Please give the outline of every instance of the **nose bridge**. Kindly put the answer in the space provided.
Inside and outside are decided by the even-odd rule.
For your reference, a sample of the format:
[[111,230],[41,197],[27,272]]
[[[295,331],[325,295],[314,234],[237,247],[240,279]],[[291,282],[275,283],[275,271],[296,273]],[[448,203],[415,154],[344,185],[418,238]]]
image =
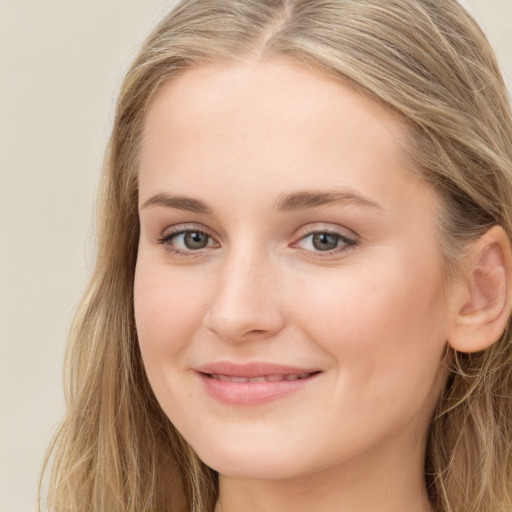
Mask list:
[[205,319],[206,326],[214,331],[222,338],[233,341],[241,341],[250,338],[267,336],[278,331],[282,326],[282,314],[276,289],[279,281],[275,265],[269,255],[264,251],[241,245],[231,250],[224,260],[218,276],[216,289],[208,312]]

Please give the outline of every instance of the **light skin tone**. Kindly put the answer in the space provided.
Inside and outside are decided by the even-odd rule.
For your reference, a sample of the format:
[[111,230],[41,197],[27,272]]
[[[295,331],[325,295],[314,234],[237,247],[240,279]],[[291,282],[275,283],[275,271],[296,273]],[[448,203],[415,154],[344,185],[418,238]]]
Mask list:
[[[445,376],[443,360],[450,339],[466,350],[485,348],[499,337],[509,310],[509,248],[501,228],[492,229],[468,255],[463,278],[447,291],[435,214],[437,196],[412,174],[400,144],[405,128],[390,112],[337,82],[279,57],[266,60],[201,65],[170,81],[159,91],[147,115],[141,152],[139,184],[141,232],[135,280],[135,314],[142,355],[150,383],[164,411],[204,462],[219,472],[221,511],[431,512],[422,474],[426,434],[434,404]],[[201,370],[219,361],[243,368],[248,363],[281,365],[305,370],[308,374],[292,391],[258,401],[252,391],[259,382],[240,382],[216,395],[209,387],[215,378]],[[468,348],[468,334],[477,332]]]

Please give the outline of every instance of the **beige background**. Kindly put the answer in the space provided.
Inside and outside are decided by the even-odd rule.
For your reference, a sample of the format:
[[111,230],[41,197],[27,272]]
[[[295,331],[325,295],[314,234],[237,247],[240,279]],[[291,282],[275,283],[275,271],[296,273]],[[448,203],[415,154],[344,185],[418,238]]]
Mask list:
[[[144,36],[173,2],[160,0],[0,0],[0,378],[0,512],[34,512],[39,470],[47,444],[63,410],[61,372],[66,335],[76,305],[92,264],[93,252],[93,204],[104,147],[112,120],[115,97],[124,72]],[[512,0],[466,0],[467,4],[483,25],[496,49],[510,87],[512,83]]]

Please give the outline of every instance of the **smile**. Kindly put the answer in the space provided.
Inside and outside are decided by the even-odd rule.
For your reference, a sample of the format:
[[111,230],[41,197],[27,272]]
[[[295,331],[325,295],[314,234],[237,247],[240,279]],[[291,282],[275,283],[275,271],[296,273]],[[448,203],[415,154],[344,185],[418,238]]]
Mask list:
[[225,362],[220,362],[206,365],[198,369],[197,373],[202,381],[207,395],[224,404],[248,406],[262,405],[300,391],[317,378],[322,372],[318,370],[284,366],[268,363],[253,363],[241,365]]

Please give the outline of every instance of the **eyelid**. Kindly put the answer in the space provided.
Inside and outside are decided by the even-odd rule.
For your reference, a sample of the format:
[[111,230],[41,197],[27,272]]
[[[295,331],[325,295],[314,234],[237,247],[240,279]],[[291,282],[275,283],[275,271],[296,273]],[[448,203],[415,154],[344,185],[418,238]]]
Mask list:
[[356,240],[360,239],[360,235],[353,230],[340,225],[335,224],[326,222],[315,222],[313,223],[309,223],[305,225],[298,229],[295,237],[297,241],[309,235],[316,233],[329,233],[336,234],[344,238],[352,240]]
[[168,226],[163,229],[161,233],[160,237],[168,236],[186,231],[198,231],[203,232],[207,234],[213,238],[219,238],[212,230],[212,229],[198,222],[185,222]]

